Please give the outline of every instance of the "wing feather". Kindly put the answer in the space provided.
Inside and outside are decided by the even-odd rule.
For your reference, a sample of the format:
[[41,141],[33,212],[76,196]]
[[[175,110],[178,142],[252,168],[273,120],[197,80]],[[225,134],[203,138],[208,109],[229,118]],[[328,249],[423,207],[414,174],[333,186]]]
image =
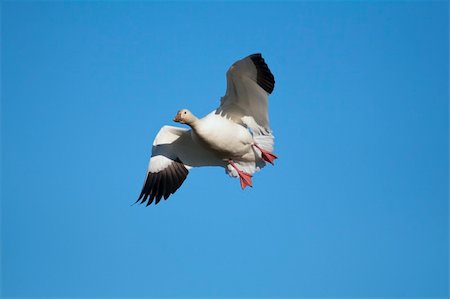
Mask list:
[[268,95],[273,92],[275,85],[275,81],[274,77],[261,54],[257,53],[246,57],[234,63],[227,72],[227,88],[225,96],[221,100],[221,105],[215,112],[227,116],[236,122],[247,125],[243,123],[242,118],[245,117],[254,119],[255,126],[250,128],[257,131],[263,128],[266,132],[270,131],[268,111]]
[[165,184],[166,180],[166,173],[165,171],[161,171],[159,175],[159,183],[156,189],[157,194],[156,195],[155,205],[158,204],[162,197],[165,192],[165,188],[166,188]]
[[191,131],[186,129],[168,126],[164,126],[160,130],[155,138],[152,149],[152,154],[149,164],[146,178],[139,197],[136,202],[145,203],[147,200],[147,206],[153,203],[158,204],[162,198],[166,199],[172,194],[176,192],[186,179],[189,172],[188,168],[203,166],[225,166],[224,162],[216,157],[193,140]]

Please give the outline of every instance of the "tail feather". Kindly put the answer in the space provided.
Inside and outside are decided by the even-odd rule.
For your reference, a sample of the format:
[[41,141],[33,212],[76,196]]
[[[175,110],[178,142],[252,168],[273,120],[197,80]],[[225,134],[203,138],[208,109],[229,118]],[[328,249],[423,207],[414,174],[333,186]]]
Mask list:
[[271,134],[267,135],[254,135],[253,138],[256,144],[257,144],[266,151],[273,152],[274,138],[275,137]]

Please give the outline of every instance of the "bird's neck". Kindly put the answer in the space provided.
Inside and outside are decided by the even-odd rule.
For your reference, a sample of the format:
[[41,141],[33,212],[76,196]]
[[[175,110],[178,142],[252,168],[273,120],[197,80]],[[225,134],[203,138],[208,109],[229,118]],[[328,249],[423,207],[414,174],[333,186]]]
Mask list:
[[193,130],[197,130],[195,129],[198,128],[199,123],[198,118],[194,117],[193,121],[192,121],[188,124]]

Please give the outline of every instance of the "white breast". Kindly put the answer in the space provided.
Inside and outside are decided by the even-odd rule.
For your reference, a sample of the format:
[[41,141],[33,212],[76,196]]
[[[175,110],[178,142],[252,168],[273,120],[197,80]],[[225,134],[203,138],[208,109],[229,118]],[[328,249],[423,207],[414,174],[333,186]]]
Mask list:
[[207,144],[212,150],[217,152],[225,158],[240,158],[251,151],[251,145],[253,141],[252,136],[246,128],[227,118],[216,114],[214,111],[198,121],[200,122],[195,126],[195,132],[201,140]]

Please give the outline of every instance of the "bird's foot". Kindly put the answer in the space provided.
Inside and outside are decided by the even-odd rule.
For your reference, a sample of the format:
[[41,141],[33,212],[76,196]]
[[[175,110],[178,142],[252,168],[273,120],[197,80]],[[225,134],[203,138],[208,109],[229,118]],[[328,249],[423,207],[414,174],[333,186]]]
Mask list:
[[232,160],[228,160],[229,164],[236,170],[239,176],[240,180],[241,188],[244,189],[248,186],[252,187],[252,175],[248,173],[242,171],[238,169],[234,162]]
[[252,187],[252,175],[249,174],[241,171],[239,172],[238,172],[240,179],[241,188],[244,189],[248,186]]
[[272,163],[270,164],[274,165],[274,160],[278,158],[276,155],[271,152],[265,150],[261,148],[258,144],[254,143],[253,146],[254,146],[259,150],[261,151],[262,158],[265,162]]

